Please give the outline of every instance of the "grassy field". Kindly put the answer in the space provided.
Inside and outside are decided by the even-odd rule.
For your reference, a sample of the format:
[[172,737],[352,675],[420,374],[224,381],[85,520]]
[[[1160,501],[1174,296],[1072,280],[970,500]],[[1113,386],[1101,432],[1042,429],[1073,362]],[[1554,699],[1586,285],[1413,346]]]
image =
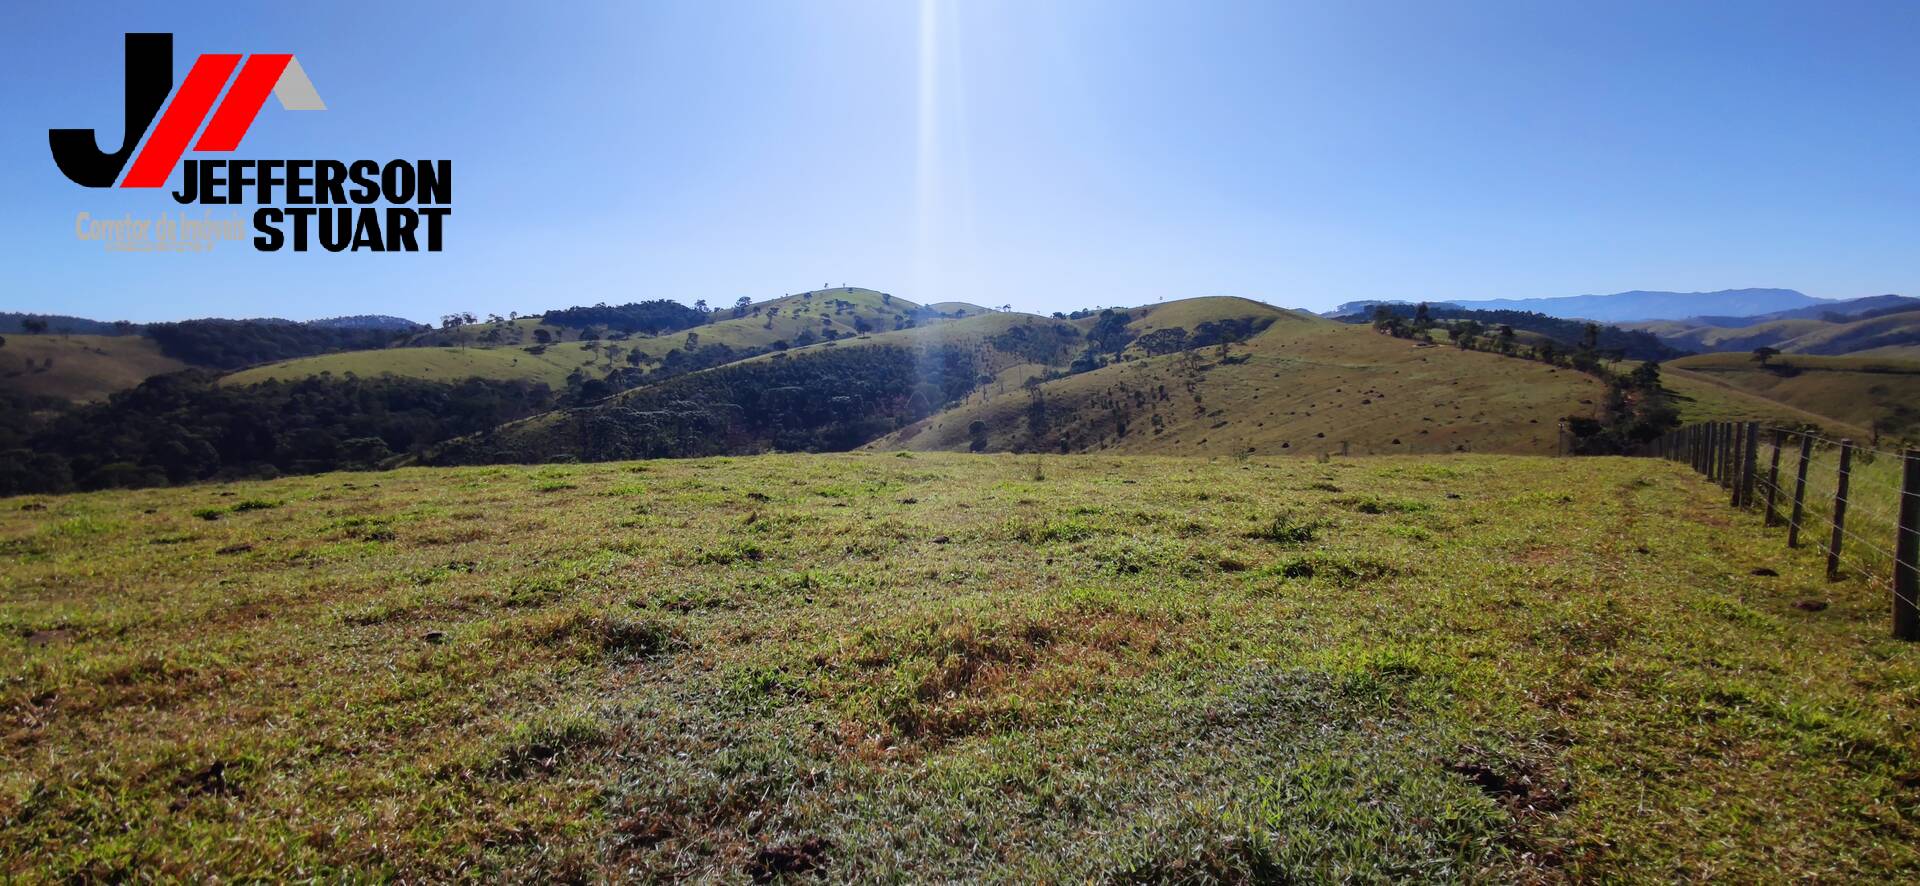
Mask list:
[[1630,328],[1643,329],[1659,336],[1670,345],[1684,350],[1712,352],[1720,351],[1745,353],[1762,346],[1774,347],[1786,353],[1812,355],[1853,355],[1871,351],[1877,356],[1887,356],[1920,346],[1920,311],[1907,311],[1865,319],[1842,322],[1805,318],[1777,320],[1743,327],[1721,327],[1697,325],[1688,321],[1658,321],[1624,324]]
[[[1130,360],[1041,385],[1050,433],[1079,451],[1237,455],[1338,452],[1345,441],[1355,454],[1472,451],[1551,453],[1557,445],[1557,421],[1565,415],[1591,413],[1604,388],[1591,376],[1538,363],[1391,338],[1368,328],[1284,313],[1270,329],[1222,353],[1216,348]],[[966,450],[971,444],[970,423],[982,420],[989,430],[989,450],[1022,448],[1030,427],[1031,394],[1017,387],[985,393],[872,444],[877,449]]]
[[75,401],[98,400],[120,390],[132,388],[150,376],[187,369],[187,364],[163,355],[151,339],[139,336],[51,335],[8,334],[0,351],[0,388]]
[[[1662,365],[1663,377],[1669,386],[1716,406],[1687,413],[1688,420],[1739,418],[1768,419],[1810,415],[1836,432],[1866,439],[1877,421],[1884,433],[1920,435],[1920,362],[1880,357],[1836,357],[1785,355],[1771,359],[1772,368],[1763,367],[1746,354],[1711,354],[1682,358]],[[1754,404],[1744,394],[1764,400]],[[1716,387],[1723,390],[1719,395],[1708,389]],[[1767,407],[1779,403],[1784,409]]]
[[432,469],[0,501],[0,657],[6,729],[0,747],[0,866],[16,880],[401,877],[413,879],[748,877],[1086,879],[1909,879],[1920,873],[1920,649],[1887,639],[1885,592],[1851,580],[1828,584],[1813,551],[1792,552],[1680,465],[1651,460],[1471,456],[1263,460],[860,453],[526,468]]
[[[598,361],[598,370],[589,370],[589,376],[604,377],[609,369],[603,355],[588,356],[584,349],[612,344],[623,352],[639,351],[658,361],[673,349],[686,349],[690,332],[697,346],[723,344],[738,349],[771,347],[776,341],[793,341],[805,330],[822,339],[828,329],[843,337],[855,336],[861,321],[875,332],[891,329],[918,306],[866,288],[843,288],[791,295],[757,304],[762,315],[733,318],[727,309],[716,313],[714,323],[656,336],[634,335],[622,340],[579,341],[583,330],[549,326],[533,316],[498,324],[482,323],[421,333],[410,347],[351,352],[291,360],[234,374],[231,383],[248,384],[272,379],[293,380],[329,372],[337,375],[350,370],[362,376],[394,375],[446,381],[472,376],[543,381],[561,387],[567,375],[584,362]],[[554,342],[543,356],[530,356],[523,348],[537,344],[535,329],[545,329]]]
[[471,377],[492,379],[542,381],[555,388],[564,388],[568,374],[581,369],[591,377],[605,376],[609,366],[603,353],[587,350],[590,345],[597,348],[601,342],[567,342],[544,346],[537,355],[521,347],[412,347],[343,352],[274,363],[243,370],[221,378],[222,385],[246,385],[275,380],[294,381],[322,374],[341,376],[350,373],[369,378],[385,374],[449,382]]

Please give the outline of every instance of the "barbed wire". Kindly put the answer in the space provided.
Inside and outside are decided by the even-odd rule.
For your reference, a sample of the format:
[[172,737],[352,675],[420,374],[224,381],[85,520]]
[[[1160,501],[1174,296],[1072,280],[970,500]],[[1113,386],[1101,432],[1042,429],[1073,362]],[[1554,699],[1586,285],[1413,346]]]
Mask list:
[[[1663,441],[1659,456],[1691,468],[1714,484],[1734,489],[1737,508],[1764,512],[1770,525],[1785,524],[1801,537],[1811,537],[1832,561],[1875,585],[1883,583],[1901,603],[1920,609],[1915,600],[1900,592],[1891,575],[1902,567],[1920,572],[1920,567],[1870,538],[1865,527],[1899,529],[1898,512],[1905,496],[1920,496],[1887,478],[1888,471],[1874,469],[1882,455],[1892,460],[1890,467],[1904,467],[1908,454],[1852,443],[1843,443],[1808,431],[1758,425],[1751,447],[1736,426],[1732,436],[1734,450],[1699,451],[1698,431],[1681,430]],[[1847,493],[1840,494],[1838,464],[1833,462],[1830,450],[1849,448],[1854,456],[1846,471]],[[1800,476],[1798,445],[1789,450],[1788,439],[1808,441],[1807,476]],[[1794,489],[1799,491],[1801,518],[1794,519]],[[1828,471],[1812,472],[1815,459],[1827,462]],[[1779,481],[1782,474],[1792,476],[1792,489]],[[1837,527],[1834,521],[1836,511],[1845,512]],[[1824,473],[1834,474],[1830,482],[1818,478]],[[1894,501],[1891,509],[1882,503],[1889,497]],[[1759,431],[1769,431],[1765,440],[1758,439]]]

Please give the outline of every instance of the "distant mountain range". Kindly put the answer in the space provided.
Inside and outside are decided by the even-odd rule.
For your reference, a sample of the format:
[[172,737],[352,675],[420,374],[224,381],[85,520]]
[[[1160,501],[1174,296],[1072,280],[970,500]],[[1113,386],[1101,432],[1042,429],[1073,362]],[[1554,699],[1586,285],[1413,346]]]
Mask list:
[[[1475,310],[1505,310],[1533,312],[1555,317],[1611,323],[1702,318],[1717,326],[1743,325],[1793,318],[1820,318],[1829,313],[1847,318],[1908,303],[1920,308],[1920,300],[1890,294],[1853,299],[1821,299],[1790,289],[1749,288],[1702,292],[1634,291],[1609,294],[1542,298],[1438,301],[1429,303]],[[1409,302],[1354,301],[1340,305],[1324,315],[1336,317],[1371,311],[1378,304],[1405,304]]]
[[1680,319],[1705,315],[1728,316],[1747,316],[1821,305],[1831,303],[1791,289],[1735,289],[1709,292],[1634,291],[1610,294],[1544,298],[1455,301],[1460,307],[1472,309],[1533,311],[1559,317],[1584,319],[1603,322],[1623,322],[1658,319]]
[[[0,334],[26,332],[27,320],[45,321],[47,333],[86,335],[124,335],[141,334],[146,324],[106,321],[63,315],[16,312],[0,312]],[[356,315],[303,321],[293,321],[277,318],[255,318],[252,322],[287,325],[299,325],[327,329],[357,329],[401,332],[425,329],[425,325],[403,318],[386,315]]]

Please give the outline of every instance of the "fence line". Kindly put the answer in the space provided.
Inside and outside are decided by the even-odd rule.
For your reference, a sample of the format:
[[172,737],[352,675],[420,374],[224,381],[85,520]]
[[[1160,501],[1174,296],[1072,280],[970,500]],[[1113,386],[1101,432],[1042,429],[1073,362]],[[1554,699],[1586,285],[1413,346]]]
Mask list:
[[1896,452],[1827,438],[1806,430],[1767,426],[1752,422],[1702,422],[1674,429],[1648,445],[1645,454],[1685,464],[1726,490],[1730,507],[1739,511],[1763,510],[1763,526],[1787,526],[1787,545],[1794,548],[1810,540],[1823,546],[1829,580],[1838,580],[1850,571],[1888,589],[1894,637],[1920,642],[1920,524],[1920,448]]

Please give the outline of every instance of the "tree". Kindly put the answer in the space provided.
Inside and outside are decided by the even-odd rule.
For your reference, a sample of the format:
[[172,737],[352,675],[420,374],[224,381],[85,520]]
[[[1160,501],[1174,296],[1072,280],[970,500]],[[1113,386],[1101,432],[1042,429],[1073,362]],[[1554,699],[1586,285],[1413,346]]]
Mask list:
[[536,328],[534,331],[534,336],[537,342],[543,345],[552,342],[552,336],[545,328]]
[[1423,332],[1432,327],[1432,320],[1429,305],[1422,301],[1416,307],[1413,324],[1416,330]]
[[22,319],[21,324],[22,328],[27,334],[32,335],[44,334],[48,328],[48,323],[45,319],[34,317]]
[[973,452],[983,451],[988,446],[987,427],[984,421],[976,420],[969,423],[968,430],[970,441],[969,449]]
[[1752,352],[1752,359],[1763,367],[1768,366],[1771,359],[1781,353],[1777,348],[1763,346],[1754,349]]
[[752,307],[752,299],[748,296],[741,296],[736,302],[732,313],[735,318],[745,317]]
[[700,299],[695,301],[695,310],[703,314],[709,313],[709,309],[706,300]]

